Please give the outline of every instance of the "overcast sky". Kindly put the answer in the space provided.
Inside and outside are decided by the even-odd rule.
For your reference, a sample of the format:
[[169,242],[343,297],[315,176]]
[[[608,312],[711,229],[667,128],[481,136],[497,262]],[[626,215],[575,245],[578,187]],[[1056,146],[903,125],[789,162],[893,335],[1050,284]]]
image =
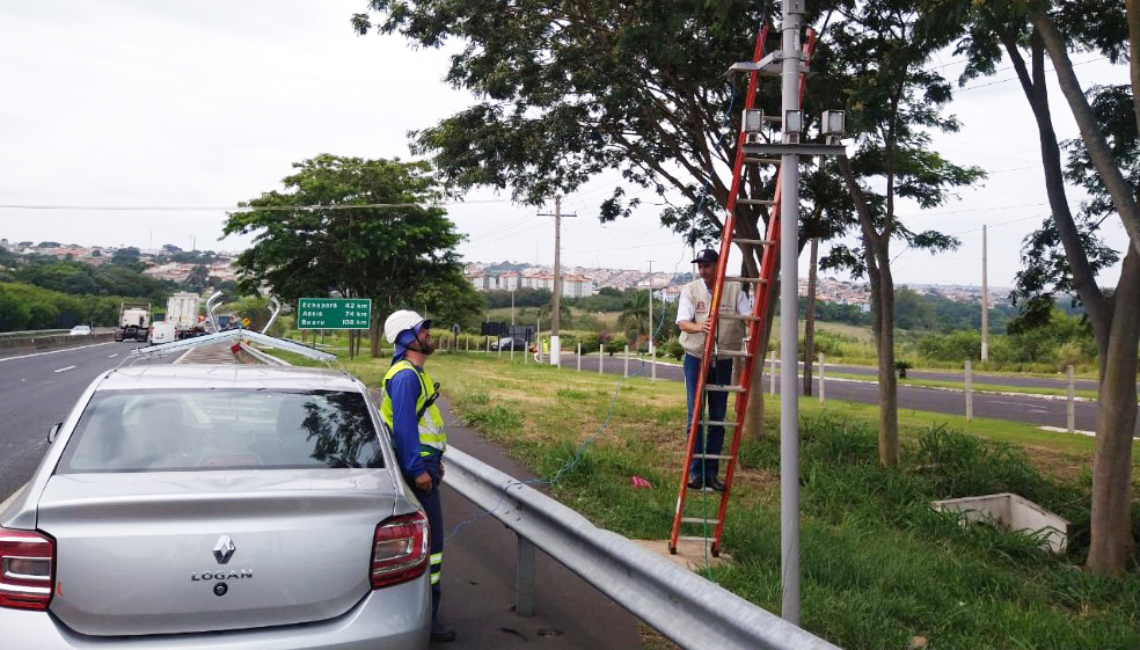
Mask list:
[[[474,102],[471,97],[444,84],[448,51],[413,49],[399,36],[354,36],[348,19],[367,5],[363,0],[186,0],[176,3],[139,0],[61,1],[0,0],[0,205],[73,206],[231,206],[279,187],[292,163],[322,153],[367,157],[409,157],[406,131],[426,127]],[[937,228],[962,238],[961,250],[937,257],[900,248],[894,277],[898,283],[979,284],[981,276],[981,226],[989,224],[990,286],[1012,286],[1021,241],[1048,212],[1033,118],[1010,69],[961,91],[949,109],[965,123],[961,133],[937,137],[937,149],[956,163],[981,165],[991,177],[949,206],[932,211],[901,210],[912,229]],[[168,243],[188,249],[240,250],[249,240],[220,237],[225,211],[136,211],[0,209],[0,236],[13,241],[57,241],[87,245],[156,247]],[[616,176],[597,178],[564,201],[564,210],[579,215],[563,221],[563,264],[620,268],[687,271],[688,254],[678,237],[658,226],[655,206],[646,206],[632,218],[604,227],[597,222],[597,206],[612,190]],[[552,221],[489,192],[475,192],[464,205],[448,206],[451,217],[470,240],[459,249],[468,261],[552,262],[554,241]],[[1127,70],[1087,53],[1074,55],[1081,84],[1127,83]],[[1078,137],[1069,109],[1054,86],[1051,106],[1060,138]],[[1122,251],[1127,240],[1118,218],[1112,217],[1104,231],[1110,243]],[[939,61],[947,75],[956,75],[962,66],[948,54]],[[1114,282],[1118,266],[1101,279]]]

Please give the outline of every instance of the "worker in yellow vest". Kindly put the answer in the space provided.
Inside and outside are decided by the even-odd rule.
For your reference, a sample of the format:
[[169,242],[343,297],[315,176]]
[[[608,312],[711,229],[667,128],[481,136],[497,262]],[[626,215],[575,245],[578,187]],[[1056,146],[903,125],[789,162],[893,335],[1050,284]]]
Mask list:
[[430,578],[432,593],[432,615],[431,640],[437,642],[450,642],[456,639],[455,631],[446,627],[440,620],[441,576],[444,535],[442,511],[439,486],[444,474],[442,458],[446,448],[446,436],[443,419],[435,403],[439,387],[424,370],[426,360],[435,350],[430,330],[431,322],[413,311],[399,310],[390,315],[384,324],[385,338],[395,346],[394,360],[382,380],[381,417],[391,432],[401,472],[406,480],[413,488],[428,517],[430,541]]

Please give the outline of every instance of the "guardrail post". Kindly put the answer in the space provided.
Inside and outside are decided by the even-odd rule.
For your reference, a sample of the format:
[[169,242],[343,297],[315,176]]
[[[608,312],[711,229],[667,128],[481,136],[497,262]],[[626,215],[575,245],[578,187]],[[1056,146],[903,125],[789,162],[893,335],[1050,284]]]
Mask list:
[[656,346],[652,346],[653,350],[650,350],[651,360],[651,381],[656,381],[657,379]]
[[582,353],[581,351],[582,347],[580,341],[577,345],[577,371],[580,372],[581,370],[581,363]]
[[624,363],[623,378],[629,378],[629,347],[630,346],[626,345],[624,351]]
[[603,375],[604,359],[604,344],[599,344],[599,367],[598,369],[599,375]]
[[825,356],[823,353],[819,353],[818,358],[818,366],[819,384],[818,388],[819,398],[819,402],[821,406],[825,406]]
[[465,352],[469,352],[470,350],[470,338],[469,336],[465,338]]
[[[497,359],[501,359],[502,346],[500,340],[500,343],[496,346],[497,348]],[[513,349],[513,341],[512,343],[512,351]]]
[[1067,404],[1066,411],[1068,432],[1071,434],[1075,432],[1075,390],[1074,365],[1067,365],[1067,379],[1068,383],[1067,392]]
[[968,358],[965,362],[965,388],[966,410],[966,417],[967,421],[972,421],[973,417],[972,384],[972,375],[971,362]]
[[526,617],[534,616],[535,612],[534,601],[535,585],[535,547],[530,541],[521,535],[517,535],[517,542],[518,555],[517,562],[516,587],[516,614]]

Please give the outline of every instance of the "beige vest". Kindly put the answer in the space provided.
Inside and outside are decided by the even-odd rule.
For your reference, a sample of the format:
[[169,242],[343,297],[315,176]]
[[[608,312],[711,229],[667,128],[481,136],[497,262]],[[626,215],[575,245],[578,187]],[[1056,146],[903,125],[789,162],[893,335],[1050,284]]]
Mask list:
[[[724,316],[734,314],[741,289],[740,283],[735,282],[726,282],[721,296],[719,308],[720,312],[717,328],[717,351],[727,350],[738,351],[742,349],[744,330],[744,321],[724,319]],[[695,308],[694,322],[702,324],[708,319],[710,311],[711,292],[707,290],[703,280],[698,279],[686,285],[683,290],[688,296]],[[679,340],[685,352],[700,359],[704,353],[705,333],[691,333],[682,331]],[[721,354],[717,358],[725,358]]]

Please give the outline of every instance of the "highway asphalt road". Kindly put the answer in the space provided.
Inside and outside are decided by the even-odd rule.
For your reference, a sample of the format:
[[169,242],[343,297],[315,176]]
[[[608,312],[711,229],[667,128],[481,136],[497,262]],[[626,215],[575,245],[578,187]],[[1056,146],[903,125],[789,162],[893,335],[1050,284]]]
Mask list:
[[[974,415],[978,417],[997,418],[1041,426],[1066,427],[1066,400],[1034,396],[1013,396],[975,392],[973,396]],[[900,408],[965,416],[965,397],[962,392],[899,385],[898,393]],[[873,404],[878,403],[878,386],[870,376],[867,383],[827,378],[826,398]],[[1094,430],[1097,408],[1096,402],[1076,401],[1075,406],[1075,429],[1088,431]],[[670,360],[668,365],[658,363],[657,378],[683,382],[681,366]],[[603,372],[621,375],[624,371],[624,359],[619,355],[604,357]],[[582,372],[598,372],[598,354],[582,356]],[[563,355],[562,368],[574,371],[576,367],[575,356]],[[630,358],[630,373],[639,372],[641,361]],[[649,362],[645,362],[640,376],[649,377],[651,371]],[[763,380],[764,390],[769,390],[767,372]],[[814,394],[818,394],[818,376],[814,381]]]
[[[523,618],[513,613],[517,537],[492,517],[479,518],[480,510],[446,486],[443,492],[445,518],[448,534],[455,533],[445,544],[443,616],[459,633],[457,642],[433,648],[519,648],[537,645],[550,649],[590,648],[637,648],[641,646],[638,620],[545,554],[536,553],[536,616]],[[48,447],[46,435],[52,424],[62,421],[93,379],[122,362],[136,343],[106,343],[86,347],[0,359],[0,502],[29,479]],[[445,408],[451,444],[521,480],[536,478],[533,474],[471,431],[460,426]],[[195,361],[194,357],[225,362],[229,353],[224,345],[215,350],[203,347],[185,362]],[[181,355],[173,355],[141,363],[169,363]],[[470,524],[454,530],[464,520],[475,520]]]

